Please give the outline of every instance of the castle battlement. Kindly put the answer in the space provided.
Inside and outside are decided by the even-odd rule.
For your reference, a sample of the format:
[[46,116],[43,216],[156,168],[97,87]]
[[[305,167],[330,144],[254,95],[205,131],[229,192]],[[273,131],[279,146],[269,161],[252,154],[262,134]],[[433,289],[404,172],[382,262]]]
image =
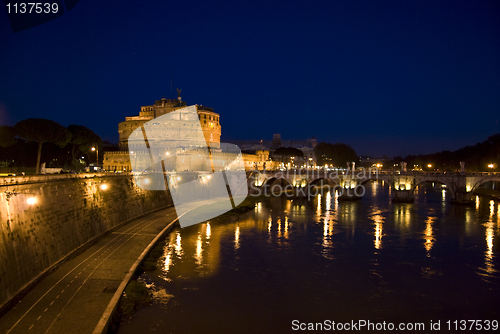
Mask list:
[[[105,171],[131,171],[130,155],[134,156],[137,154],[149,154],[149,152],[139,151],[133,150],[136,146],[140,149],[145,147],[143,145],[129,144],[128,140],[131,133],[141,126],[145,123],[163,115],[187,106],[186,102],[182,101],[180,95],[180,90],[178,90],[179,96],[177,100],[163,98],[156,101],[153,105],[141,106],[139,115],[135,116],[127,116],[124,121],[118,124],[119,140],[120,151],[109,152],[105,152],[104,156],[103,167]],[[195,104],[199,120],[205,139],[207,146],[211,148],[211,154],[215,161],[224,161],[227,163],[234,158],[235,153],[220,151],[220,140],[221,132],[220,115],[214,112],[213,108]],[[182,148],[168,154],[170,149],[183,146],[180,142],[172,142],[170,146],[165,146],[165,153],[171,157],[165,159],[168,160],[170,165],[176,165],[179,170],[194,170],[200,167],[203,163],[199,161],[193,154],[197,149],[187,147],[186,151]],[[261,168],[269,156],[269,151],[263,151],[258,155],[247,154],[243,154],[245,162],[245,168],[250,169],[258,165]],[[187,137],[194,131],[193,124],[185,124],[185,133]],[[178,123],[174,127],[179,128]],[[171,122],[178,122],[175,119]],[[129,155],[129,148],[131,151]]]

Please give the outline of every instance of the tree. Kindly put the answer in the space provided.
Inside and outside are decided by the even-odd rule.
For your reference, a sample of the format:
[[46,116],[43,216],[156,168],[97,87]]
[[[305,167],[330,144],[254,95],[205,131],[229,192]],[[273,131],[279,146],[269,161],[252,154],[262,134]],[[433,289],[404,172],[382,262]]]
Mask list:
[[348,162],[358,162],[358,157],[356,153],[353,148],[346,144],[340,143],[336,143],[334,144],[322,142],[314,147],[314,152],[319,165],[323,165],[327,164],[339,167],[346,167]]
[[299,149],[291,147],[281,147],[277,149],[276,149],[273,154],[273,159],[281,162],[286,163],[290,162],[291,158],[293,157],[297,159],[302,159],[304,155],[304,153]]
[[11,146],[15,144],[17,141],[15,138],[15,132],[13,127],[7,126],[0,126],[0,146],[5,147]]
[[97,143],[98,147],[98,151],[102,149],[102,139],[96,134],[91,130],[84,126],[78,125],[71,125],[67,127],[71,134],[71,139],[69,143],[72,144],[71,152],[72,156],[72,166],[75,167],[77,166],[77,160],[76,158],[78,151],[87,153],[90,149],[93,143]]
[[38,142],[38,148],[36,168],[36,173],[38,174],[40,170],[40,162],[42,146],[43,144],[48,142],[56,144],[62,148],[71,140],[71,132],[63,126],[51,120],[43,119],[27,119],[17,123],[14,127],[16,134],[20,137],[30,141]]

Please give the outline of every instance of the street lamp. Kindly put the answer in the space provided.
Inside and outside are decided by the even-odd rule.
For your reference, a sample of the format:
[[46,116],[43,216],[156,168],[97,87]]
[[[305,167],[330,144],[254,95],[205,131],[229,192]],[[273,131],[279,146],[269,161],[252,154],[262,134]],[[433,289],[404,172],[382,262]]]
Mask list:
[[26,199],[26,203],[30,205],[33,205],[37,203],[38,201],[37,197],[33,194],[29,193],[25,193],[17,192],[14,190],[12,191],[6,191],[4,192],[6,197],[7,203],[9,203],[9,200],[13,197],[17,195],[29,195]]
[[96,166],[98,170],[98,144],[96,143],[92,143],[93,147],[92,145],[91,150],[92,152],[96,151]]
[[494,168],[494,164],[488,164],[488,168],[493,169]]

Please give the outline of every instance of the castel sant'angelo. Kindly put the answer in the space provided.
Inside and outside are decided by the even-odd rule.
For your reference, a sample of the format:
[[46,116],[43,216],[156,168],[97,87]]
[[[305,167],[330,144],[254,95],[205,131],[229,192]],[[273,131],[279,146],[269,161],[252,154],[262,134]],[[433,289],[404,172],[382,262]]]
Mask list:
[[[119,140],[119,151],[104,152],[103,165],[104,171],[121,172],[131,172],[131,166],[129,154],[128,140],[131,133],[145,123],[173,111],[187,107],[187,102],[182,101],[180,94],[180,90],[178,90],[178,99],[169,99],[163,98],[155,102],[155,104],[141,107],[138,116],[132,116],[126,117],[124,121],[118,124]],[[199,105],[195,105],[200,123],[207,145],[213,149],[218,149],[220,145],[221,130],[220,115],[214,112],[212,108]],[[243,154],[246,169],[251,169],[256,167],[262,169],[265,163],[269,164],[269,151],[265,150],[255,151],[255,154]],[[186,169],[191,169],[188,165]]]

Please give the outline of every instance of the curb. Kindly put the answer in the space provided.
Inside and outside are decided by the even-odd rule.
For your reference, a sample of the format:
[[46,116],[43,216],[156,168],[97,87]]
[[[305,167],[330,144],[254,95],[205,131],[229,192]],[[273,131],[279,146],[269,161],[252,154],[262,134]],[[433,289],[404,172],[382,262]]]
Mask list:
[[118,303],[122,295],[124,290],[129,282],[136,271],[138,266],[144,259],[149,252],[163,235],[168,232],[173,228],[179,217],[177,217],[164,228],[150,243],[144,250],[139,257],[133,264],[127,273],[125,277],[117,289],[111,300],[106,308],[92,334],[106,334],[108,329],[109,323],[111,320],[113,315],[117,308]]

